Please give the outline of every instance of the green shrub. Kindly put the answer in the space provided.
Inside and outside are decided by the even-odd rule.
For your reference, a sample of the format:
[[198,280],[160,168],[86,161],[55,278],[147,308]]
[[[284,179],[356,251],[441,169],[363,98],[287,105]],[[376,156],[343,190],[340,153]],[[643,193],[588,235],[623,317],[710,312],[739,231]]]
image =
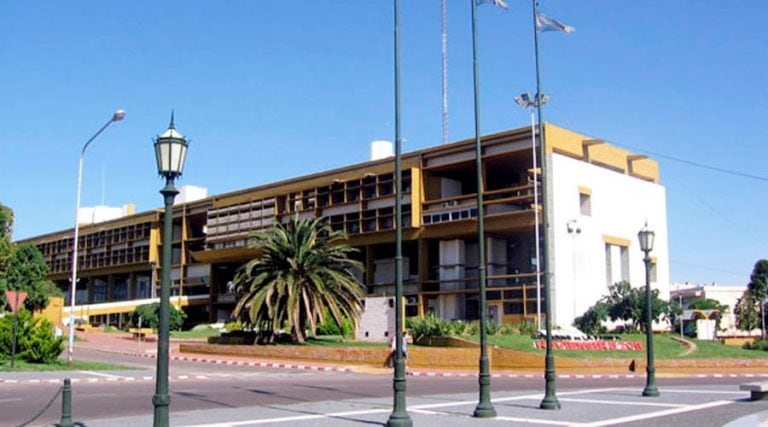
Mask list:
[[34,320],[28,334],[20,337],[21,348],[24,350],[19,355],[26,361],[32,363],[39,363],[50,364],[56,361],[63,350],[64,336],[54,337],[53,325],[47,319],[39,318]]
[[354,332],[352,322],[346,317],[343,318],[342,325],[338,325],[329,312],[326,315],[323,322],[318,324],[316,328],[315,334],[319,336],[321,335],[330,336],[341,336],[348,337],[352,336]]
[[226,332],[230,332],[243,329],[243,325],[241,321],[233,321],[225,323],[224,328]]
[[447,336],[449,331],[448,322],[432,314],[422,317],[414,317],[406,320],[406,328],[411,331],[411,335],[416,339],[443,336]]
[[[480,334],[480,325],[479,321],[468,322],[464,321],[447,321],[431,314],[424,317],[416,317],[407,319],[406,326],[416,340],[422,337],[459,336],[475,336]],[[536,333],[535,325],[528,322],[521,322],[516,324],[488,322],[486,325],[486,333],[490,335],[521,335],[534,336]]]
[[742,346],[744,349],[753,350],[768,351],[768,340],[757,339],[752,342],[747,342]]
[[[153,304],[142,305],[138,307],[131,313],[130,318],[131,324],[135,327],[139,327],[139,319],[141,319],[141,328],[150,327],[156,330],[159,325],[159,317],[160,303],[151,303]],[[169,330],[180,330],[186,318],[184,311],[171,306],[169,312]]]
[[[6,315],[0,318],[0,358],[10,358],[13,342],[13,332],[15,315],[7,312]],[[29,334],[29,331],[32,319],[31,313],[25,309],[21,309],[18,314],[18,337]],[[21,339],[17,337],[16,350],[17,355],[21,353],[20,346]]]
[[[63,350],[64,337],[55,337],[52,324],[47,319],[41,318],[33,319],[31,314],[27,310],[23,309],[19,312],[16,351],[17,357],[31,363],[52,363],[56,360]],[[13,334],[15,315],[6,315],[0,319],[0,358],[10,358],[12,350]]]
[[606,328],[603,326],[603,322],[607,320],[609,315],[609,304],[599,301],[591,307],[581,316],[575,319],[574,324],[581,331],[588,335],[598,335],[606,332]]
[[516,324],[517,330],[518,330],[517,334],[520,335],[534,337],[537,335],[538,331],[535,322],[524,321]]

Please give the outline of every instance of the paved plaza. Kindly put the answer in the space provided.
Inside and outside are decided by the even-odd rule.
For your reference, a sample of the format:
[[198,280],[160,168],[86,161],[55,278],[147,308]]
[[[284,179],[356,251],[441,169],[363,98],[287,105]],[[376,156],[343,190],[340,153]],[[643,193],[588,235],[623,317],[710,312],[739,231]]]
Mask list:
[[[539,426],[579,426],[642,425],[647,426],[686,425],[685,420],[697,420],[700,426],[721,425],[730,420],[743,418],[748,423],[735,425],[758,425],[752,421],[765,419],[762,411],[768,411],[768,402],[752,402],[747,399],[748,394],[732,385],[664,388],[660,397],[643,399],[638,388],[615,388],[572,390],[557,393],[562,406],[562,410],[540,410],[538,406],[543,396],[540,392],[494,393],[493,404],[499,416],[492,419],[475,419],[471,415],[477,402],[476,394],[451,394],[408,398],[408,412],[415,426],[438,426],[442,427],[476,425]],[[392,399],[360,399],[356,400],[318,402],[304,404],[263,406],[247,408],[171,413],[171,422],[174,426],[197,427],[242,427],[267,425],[278,426],[359,426],[384,424],[392,410]],[[90,427],[125,426],[150,426],[152,418],[148,416],[91,421],[85,424]],[[712,417],[713,412],[725,419],[721,422]]]

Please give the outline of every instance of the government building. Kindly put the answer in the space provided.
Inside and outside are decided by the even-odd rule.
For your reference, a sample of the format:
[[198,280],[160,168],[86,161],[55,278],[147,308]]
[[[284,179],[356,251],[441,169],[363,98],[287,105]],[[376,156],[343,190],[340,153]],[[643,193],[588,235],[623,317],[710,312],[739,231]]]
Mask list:
[[[496,322],[534,321],[543,315],[544,299],[551,297],[553,325],[567,326],[606,293],[609,285],[622,280],[644,287],[645,269],[636,233],[647,223],[657,236],[652,255],[651,282],[665,300],[670,295],[665,190],[660,183],[657,161],[548,123],[544,125],[547,158],[546,183],[549,251],[546,256],[552,295],[546,295],[537,280],[536,225],[540,223],[541,168],[535,168],[530,127],[483,136],[482,140],[489,319]],[[260,186],[212,196],[177,198],[173,222],[171,304],[184,309],[194,323],[228,321],[236,299],[230,284],[238,267],[256,255],[249,247],[250,233],[294,217],[324,217],[333,229],[344,231],[366,269],[358,277],[370,297],[394,295],[395,235],[393,157],[380,152],[369,161]],[[478,319],[478,282],[477,191],[474,138],[402,154],[403,185],[402,210],[405,309],[407,317],[434,313],[445,319]],[[163,209],[134,213],[130,209],[107,220],[81,220],[75,316],[93,324],[125,325],[128,314],[138,306],[158,300]],[[68,294],[72,262],[74,229],[66,229],[20,241],[38,246],[50,267],[49,278]]]

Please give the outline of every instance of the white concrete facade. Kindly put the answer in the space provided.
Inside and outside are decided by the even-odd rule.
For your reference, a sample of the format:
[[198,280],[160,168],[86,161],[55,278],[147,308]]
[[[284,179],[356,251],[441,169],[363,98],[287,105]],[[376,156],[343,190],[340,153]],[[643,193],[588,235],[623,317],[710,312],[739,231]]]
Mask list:
[[669,299],[668,239],[665,190],[663,186],[581,160],[554,153],[548,157],[549,225],[550,252],[547,257],[551,280],[553,325],[568,326],[608,291],[608,285],[627,278],[634,287],[645,286],[645,269],[637,235],[646,222],[655,233],[655,244],[650,255],[655,262],[655,273],[651,277],[651,287],[660,290],[661,299]]

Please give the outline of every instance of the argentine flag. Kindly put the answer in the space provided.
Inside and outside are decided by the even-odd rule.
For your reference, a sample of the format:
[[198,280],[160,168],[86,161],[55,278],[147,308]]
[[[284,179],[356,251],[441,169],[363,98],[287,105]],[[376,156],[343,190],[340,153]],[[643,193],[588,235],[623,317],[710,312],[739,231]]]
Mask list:
[[566,33],[570,33],[576,30],[574,27],[566,25],[552,18],[550,18],[539,13],[536,13],[536,30],[540,32],[549,31],[558,31]]
[[478,5],[486,3],[491,3],[494,5],[506,10],[508,9],[508,5],[505,0],[476,0],[476,4]]

